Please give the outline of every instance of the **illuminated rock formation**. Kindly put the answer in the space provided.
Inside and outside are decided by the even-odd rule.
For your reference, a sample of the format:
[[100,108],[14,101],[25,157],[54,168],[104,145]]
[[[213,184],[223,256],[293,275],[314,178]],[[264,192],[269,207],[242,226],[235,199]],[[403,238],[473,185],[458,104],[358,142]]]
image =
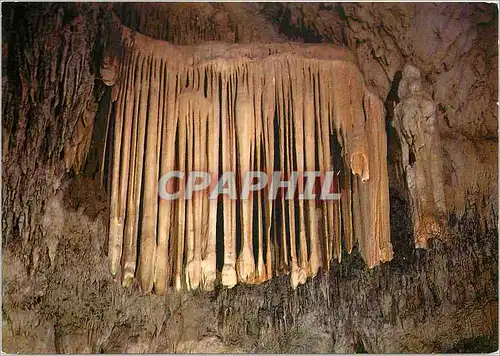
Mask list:
[[[120,274],[125,286],[136,276],[143,291],[165,293],[168,287],[213,290],[216,278],[217,254],[223,259],[222,284],[230,288],[237,283],[261,283],[276,275],[290,273],[293,288],[317,274],[320,268],[328,269],[333,258],[341,259],[342,234],[349,253],[356,241],[369,268],[392,258],[389,230],[388,189],[383,105],[376,96],[367,91],[353,55],[344,48],[321,45],[278,44],[261,46],[216,44],[180,47],[133,32],[123,27],[124,54],[117,75],[107,72],[109,78],[119,77],[113,89],[115,93],[112,144],[111,212],[109,234],[109,256],[112,275]],[[215,177],[221,172],[234,172],[239,187],[248,171],[272,172],[278,166],[283,180],[294,172],[338,170],[343,172],[342,201],[286,199],[283,193],[275,200],[267,200],[266,190],[252,192],[248,199],[222,199],[224,252],[216,254],[217,201],[202,192],[195,192],[189,199],[165,200],[158,198],[158,182],[162,174],[174,170],[185,172],[208,172]],[[334,152],[331,143],[334,133],[338,137],[342,152]],[[333,167],[334,155],[343,157],[343,167]],[[300,193],[305,189],[302,176],[298,183]],[[174,189],[170,180],[167,189]]]
[[403,165],[410,197],[414,227],[415,245],[421,248],[427,248],[429,238],[437,235],[441,232],[447,210],[444,193],[442,153],[436,125],[435,105],[430,96],[422,87],[419,70],[411,65],[406,65],[403,71],[403,76],[398,91],[399,96],[402,100],[395,109],[396,119],[393,124],[397,131],[400,138],[403,157]]
[[[440,3],[389,4],[385,3],[139,3],[6,3],[2,9],[2,253],[3,257],[2,306],[2,350],[9,353],[172,353],[176,352],[321,353],[391,353],[493,352],[498,349],[498,9],[494,4]],[[315,171],[335,171],[333,185],[343,199],[314,202],[287,198],[268,199],[269,185],[251,195],[251,241],[254,266],[252,285],[242,285],[240,267],[250,265],[242,253],[242,201],[228,196],[241,191],[242,149],[251,153],[250,167],[287,180],[299,165],[304,172],[314,150]],[[343,132],[333,114],[337,101],[351,105],[351,98],[366,119],[385,113],[393,259],[371,270],[365,262],[376,263],[390,257],[390,245],[378,235],[387,205],[368,202],[384,191],[384,120],[351,123],[352,133]],[[192,199],[145,201],[146,170],[150,170],[152,147],[156,148],[155,183],[159,191],[178,192],[196,169],[212,173],[212,183],[223,177],[225,193],[211,200],[204,195],[214,187],[193,192]],[[431,175],[432,182],[424,197],[409,191],[399,141],[408,146],[407,164],[426,173],[429,156],[411,151],[412,142],[438,144],[443,176]],[[108,246],[116,122],[120,124],[120,145],[114,218],[124,237]],[[412,113],[412,99],[435,102],[433,129],[401,125],[399,138],[392,122],[427,122]],[[144,51],[134,51],[130,41],[122,41],[122,26],[113,22],[113,11],[127,27],[160,40]],[[443,183],[446,214],[425,221],[412,206],[431,208],[438,180]],[[408,61],[421,71],[420,80],[406,71],[400,88],[417,79],[425,91],[397,96],[402,70]],[[427,250],[415,249],[414,222],[438,222],[438,235],[421,223],[419,242],[429,241]],[[241,137],[239,115],[252,119],[254,135]],[[370,94],[357,81],[345,62],[355,63]],[[310,214],[315,216],[317,249],[312,251]],[[180,169],[185,176],[158,183],[166,173]],[[248,99],[240,100],[246,72],[253,86],[244,90]],[[152,280],[154,293],[144,296],[137,287],[144,283],[146,292]],[[115,279],[109,272],[109,257],[116,258]],[[330,45],[343,45],[356,53],[357,63],[348,51]],[[194,81],[199,70],[202,84],[196,90]],[[297,180],[298,188],[307,189],[309,181]],[[148,237],[150,250],[148,257],[142,244]],[[313,279],[312,262],[320,269]],[[304,139],[314,131],[313,144]],[[254,147],[239,147],[243,139]],[[152,74],[164,79],[153,83]],[[344,90],[364,94],[344,95]],[[397,103],[403,110],[395,117]],[[340,60],[335,71],[328,68]],[[146,210],[154,213],[144,220]]]

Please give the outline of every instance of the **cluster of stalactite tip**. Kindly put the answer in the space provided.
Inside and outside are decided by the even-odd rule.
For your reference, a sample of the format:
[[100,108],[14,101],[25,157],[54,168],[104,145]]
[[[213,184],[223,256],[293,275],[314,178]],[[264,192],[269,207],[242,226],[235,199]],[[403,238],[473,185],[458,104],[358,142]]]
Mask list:
[[[389,208],[384,111],[382,102],[365,88],[363,78],[352,56],[345,49],[322,45],[269,45],[260,48],[250,45],[176,46],[135,33],[123,27],[124,54],[116,64],[115,72],[107,68],[108,83],[113,84],[112,104],[108,116],[107,153],[108,157],[107,186],[111,193],[108,254],[111,272],[126,286],[137,280],[143,292],[167,293],[170,289],[213,290],[217,281],[230,288],[239,283],[259,284],[277,275],[290,274],[293,289],[321,270],[328,270],[334,259],[340,260],[344,249],[349,254],[356,244],[368,267],[373,267],[392,258],[389,225]],[[159,179],[169,171],[193,172],[202,170],[218,177],[224,172],[234,172],[238,180],[249,171],[265,171],[270,178],[275,170],[287,177],[292,172],[318,171],[323,172],[334,171],[341,200],[312,200],[286,199],[283,193],[276,199],[267,199],[268,187],[254,193],[247,199],[208,199],[208,194],[195,194],[192,199],[165,200],[158,197]],[[185,189],[175,180],[168,180],[167,189]]]

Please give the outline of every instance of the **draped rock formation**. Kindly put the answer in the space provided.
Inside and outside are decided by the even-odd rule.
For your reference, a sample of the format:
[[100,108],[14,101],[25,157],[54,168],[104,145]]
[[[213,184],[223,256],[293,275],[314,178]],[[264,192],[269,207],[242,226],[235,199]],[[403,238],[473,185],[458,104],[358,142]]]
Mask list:
[[442,152],[438,142],[439,136],[437,131],[435,111],[436,107],[430,96],[422,87],[420,72],[416,67],[407,64],[404,68],[401,82],[398,91],[401,101],[395,109],[395,115],[396,119],[393,124],[401,140],[403,167],[410,197],[414,229],[415,247],[428,248],[428,238],[441,232],[447,210],[444,192]]
[[[123,26],[124,55],[120,60],[119,73],[105,73],[110,78],[119,77],[113,89],[113,103],[109,145],[111,151],[110,180],[111,197],[108,253],[112,275],[120,275],[124,285],[129,285],[136,276],[143,291],[167,292],[168,287],[212,290],[217,278],[217,257],[221,259],[222,284],[230,288],[239,282],[254,284],[264,282],[273,276],[290,273],[293,288],[316,275],[320,268],[328,269],[332,258],[340,260],[343,247],[350,253],[356,242],[369,268],[392,258],[389,228],[388,190],[384,109],[380,100],[366,89],[353,55],[344,48],[320,45],[279,44],[262,46],[211,44],[180,47],[136,33]],[[189,199],[182,199],[184,187],[169,180],[166,189],[179,188],[181,199],[165,200],[158,198],[158,181],[162,175],[173,170],[184,172],[186,180],[190,172],[205,171],[217,177],[224,172],[235,172],[239,185],[247,171],[281,172],[281,177],[289,177],[292,171],[336,171],[342,196],[341,200],[285,200],[284,193],[275,200],[267,199],[268,187],[251,195],[249,199],[232,200],[225,195],[222,202],[223,251],[216,251],[218,204],[205,193],[197,192]],[[299,192],[303,187],[303,180],[299,179]]]
[[398,135],[402,151],[402,160],[399,164],[399,170],[404,173],[403,179],[408,191],[410,205],[412,213],[414,242],[416,248],[427,248],[429,238],[448,235],[447,226],[450,214],[460,218],[464,216],[467,210],[477,212],[480,230],[494,229],[496,222],[498,199],[496,180],[498,168],[497,161],[498,148],[496,142],[491,140],[477,140],[454,134],[438,128],[436,105],[422,82],[420,70],[413,65],[407,64],[404,68],[398,90],[401,101],[394,109],[394,119],[392,123]]
[[[377,3],[247,3],[201,4],[73,3],[29,4],[7,3],[2,7],[3,105],[2,206],[2,350],[11,353],[156,353],[193,352],[304,353],[493,352],[498,349],[498,80],[498,9],[494,4],[432,3],[397,4]],[[185,178],[168,180],[166,190],[177,191],[193,169],[212,172],[212,184],[227,171],[226,182],[240,180],[243,163],[270,173],[284,171],[281,178],[290,179],[289,172],[309,167],[312,156],[316,170],[340,172],[333,184],[342,195],[341,201],[316,201],[311,210],[308,200],[267,199],[267,190],[252,194],[252,204],[222,195],[214,202],[198,191],[182,205],[182,221],[179,217],[180,201],[165,201],[144,190],[151,180],[160,188],[159,177],[182,164]],[[370,270],[362,259],[380,252],[372,249],[374,239],[359,230],[383,215],[384,204],[366,207],[360,192],[383,192],[375,187],[384,183],[383,167],[373,167],[385,146],[374,130],[383,129],[382,122],[370,118],[383,109],[378,100],[364,90],[361,99],[345,84],[346,98],[326,93],[323,83],[354,82],[355,69],[315,72],[310,63],[356,63],[348,51],[310,43],[339,44],[355,52],[366,87],[380,99],[385,97],[392,260]],[[341,99],[363,104],[364,126],[369,168],[364,171],[363,154],[349,157],[346,134],[332,126],[322,131],[323,103],[329,112]],[[116,273],[120,284],[109,273],[108,236],[115,123],[119,107],[121,120],[117,172],[117,215],[123,231]],[[151,45],[163,52],[158,87],[151,78],[159,56],[153,48],[138,53],[122,36],[122,27],[109,22],[114,11],[128,27],[176,46],[197,45],[208,40],[226,43],[174,48],[160,41]],[[281,99],[272,86],[274,108],[245,84],[245,72],[264,83],[281,83]],[[408,147],[407,164],[414,173],[431,172],[430,180],[417,188],[425,194],[410,192],[403,165],[400,142]],[[428,240],[428,249],[415,249],[414,226],[420,219],[415,208],[432,211],[429,228],[420,229],[419,248]],[[213,60],[213,76],[235,77],[222,91],[221,83],[205,86],[204,65]],[[435,175],[429,165],[428,144],[439,147],[443,176]],[[318,242],[330,238],[312,256],[309,213],[315,212]],[[299,64],[320,79],[310,82],[296,80]],[[446,215],[441,217],[434,193],[443,184]],[[292,95],[313,91],[313,111]],[[421,111],[430,100],[436,104],[434,114],[426,120]],[[420,70],[420,78],[407,71],[399,79],[406,61]],[[137,288],[140,280],[147,290],[152,275],[154,293],[143,295]],[[423,91],[404,91],[413,80],[422,85]],[[197,91],[191,74],[200,70],[200,85]],[[389,123],[409,121],[398,133]],[[314,132],[314,155],[305,139]],[[214,292],[188,293],[186,288],[204,290],[215,288]],[[259,286],[243,284],[241,277],[252,283],[268,280]],[[272,117],[273,125],[263,126],[263,117]],[[243,254],[243,237],[252,235]],[[135,65],[127,88],[127,69]],[[156,133],[156,152],[149,147]],[[176,283],[187,292],[174,293]],[[158,96],[157,113],[150,106]],[[187,85],[177,88],[177,76]],[[306,278],[319,266],[318,276]],[[149,79],[143,89],[143,72]],[[309,45],[286,44],[295,40]],[[178,263],[179,277],[172,275]]]

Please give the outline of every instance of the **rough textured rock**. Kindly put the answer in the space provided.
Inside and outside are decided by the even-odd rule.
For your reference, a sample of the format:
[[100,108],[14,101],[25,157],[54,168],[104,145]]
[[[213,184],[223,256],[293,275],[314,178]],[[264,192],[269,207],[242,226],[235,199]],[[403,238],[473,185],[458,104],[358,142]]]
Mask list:
[[[3,108],[2,236],[3,242],[3,352],[90,352],[221,351],[314,352],[354,351],[389,352],[493,351],[497,349],[498,262],[497,181],[498,12],[493,4],[319,4],[254,4],[237,5],[233,4],[164,4],[152,6],[132,4],[95,5],[75,4],[3,4]],[[454,208],[446,220],[447,234],[430,240],[428,250],[414,249],[413,227],[408,211],[408,190],[397,167],[401,161],[400,140],[388,126],[389,181],[391,193],[391,233],[395,259],[372,270],[366,270],[356,249],[339,264],[293,291],[285,277],[257,286],[237,286],[230,291],[218,287],[211,293],[172,294],[165,297],[139,294],[136,281],[125,290],[110,277],[106,260],[106,226],[108,202],[99,182],[70,176],[81,171],[90,146],[98,148],[100,134],[92,134],[93,126],[103,128],[100,114],[93,120],[103,91],[100,76],[107,82],[106,69],[113,66],[112,61],[103,65],[102,57],[113,58],[119,46],[103,53],[114,41],[109,25],[111,8],[131,27],[152,36],[180,44],[193,44],[205,41],[242,42],[326,42],[346,45],[357,54],[366,84],[385,101],[389,121],[394,118],[394,108],[400,101],[397,91],[404,64],[409,63],[420,69],[422,82],[436,105],[436,120],[442,152],[445,196]],[[112,95],[109,90],[104,97],[107,106]],[[101,154],[94,152],[90,158],[98,160]]]
[[92,61],[99,44],[98,37],[100,12],[92,6],[80,5],[61,6],[57,5],[12,5],[6,7],[3,34],[3,122],[2,140],[3,146],[3,209],[2,224],[4,245],[21,244],[25,263],[29,265],[36,257],[33,248],[41,242],[42,231],[38,228],[46,199],[50,198],[58,187],[64,174],[71,170],[77,173],[82,169],[90,145],[94,117],[100,92],[95,83],[95,68]]
[[429,238],[444,233],[443,224],[448,211],[444,193],[443,155],[439,140],[436,121],[436,107],[429,94],[423,89],[419,70],[411,65],[405,65],[398,90],[401,101],[395,108],[395,118],[392,123],[400,139],[402,151],[402,167],[404,171],[412,210],[415,244],[417,248],[427,248]]
[[254,4],[248,3],[235,4],[231,3],[211,3],[197,4],[165,3],[151,4],[129,3],[127,4],[115,4],[114,9],[124,24],[134,30],[157,39],[162,39],[177,45],[189,45],[207,41],[217,41],[231,43],[241,43],[256,42],[269,43],[284,42],[288,39],[277,32],[269,21],[259,13],[259,7]]
[[428,251],[412,249],[411,228],[406,203],[395,196],[391,200],[392,232],[397,249],[393,260],[371,270],[367,269],[356,248],[351,255],[344,254],[341,264],[335,264],[330,273],[320,275],[293,291],[286,276],[258,286],[237,285],[230,291],[219,286],[211,293],[174,293],[167,296],[143,295],[134,288],[125,289],[113,281],[106,262],[103,238],[107,217],[106,210],[99,210],[105,198],[101,195],[89,196],[83,191],[91,187],[98,190],[96,182],[78,180],[70,183],[48,202],[43,220],[51,223],[44,227],[52,255],[42,255],[37,270],[31,273],[7,248],[4,258],[4,351],[9,352],[179,352],[197,351],[244,352],[353,352],[362,348],[371,352],[433,352],[459,349],[466,340],[479,337],[483,344],[481,351],[496,349],[498,261],[496,250],[496,231],[477,234],[477,221],[463,220],[455,227],[453,238],[446,241],[431,240]]

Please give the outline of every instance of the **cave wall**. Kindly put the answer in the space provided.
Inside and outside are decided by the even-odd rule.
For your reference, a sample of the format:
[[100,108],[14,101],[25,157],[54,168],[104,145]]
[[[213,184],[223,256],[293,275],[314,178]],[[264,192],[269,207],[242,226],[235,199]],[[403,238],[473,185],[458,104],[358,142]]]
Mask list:
[[58,188],[65,173],[72,171],[77,173],[82,169],[90,145],[94,118],[103,87],[96,79],[99,46],[103,40],[100,30],[103,15],[98,8],[84,5],[40,5],[10,4],[3,7],[5,18],[2,28],[3,34],[3,78],[3,128],[2,132],[3,188],[3,209],[2,226],[4,246],[20,248],[27,264],[32,263],[33,250],[40,242],[43,232],[39,228],[45,201],[53,195]]
[[[351,352],[362,349],[374,352],[472,350],[467,340],[474,340],[490,350],[497,349],[497,174],[497,8],[487,4],[230,4],[159,4],[152,6],[131,3],[107,5],[65,4],[3,4],[3,54],[2,207],[4,351],[23,352],[255,351]],[[109,26],[111,9],[117,13],[123,23],[145,34],[180,44],[192,44],[204,41],[245,42],[328,42],[346,45],[356,53],[367,85],[387,103],[390,163],[398,163],[398,139],[389,133],[394,107],[398,104],[397,85],[405,62],[417,66],[438,109],[436,113],[445,164],[444,181],[456,209],[450,211],[447,238],[431,240],[429,251],[415,250],[404,186],[396,174],[390,174],[391,196],[391,230],[395,254],[394,261],[368,271],[356,251],[326,273],[293,292],[285,277],[257,287],[236,286],[233,290],[217,290],[209,294],[177,294],[165,297],[138,294],[137,290],[122,290],[108,274],[105,254],[106,196],[99,184],[80,175],[91,143],[94,121],[104,90],[98,71],[105,51],[114,40]],[[470,174],[471,165],[482,177]]]

